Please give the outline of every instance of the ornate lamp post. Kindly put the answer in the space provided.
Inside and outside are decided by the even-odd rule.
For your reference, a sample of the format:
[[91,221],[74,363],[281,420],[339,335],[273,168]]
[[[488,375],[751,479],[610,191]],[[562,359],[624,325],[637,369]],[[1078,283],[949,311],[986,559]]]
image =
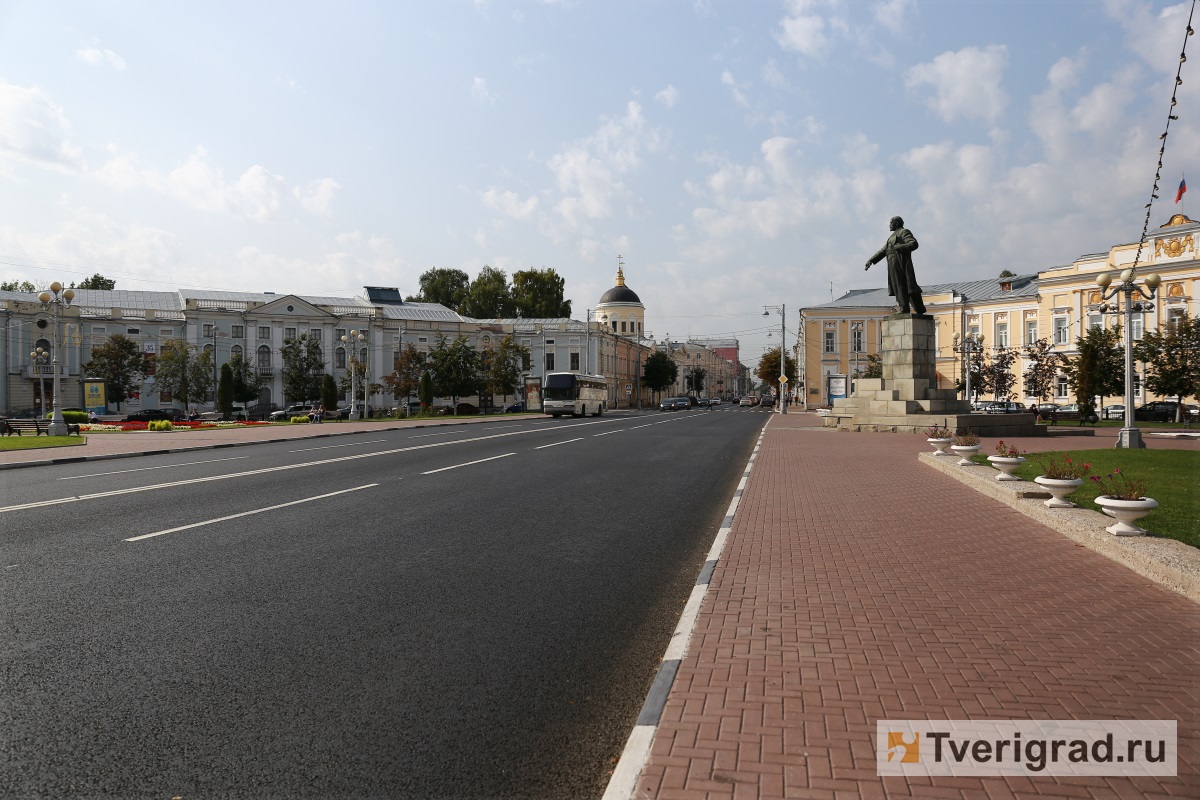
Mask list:
[[960,340],[960,334],[954,333],[952,348],[954,352],[962,354],[965,360],[964,374],[965,378],[965,397],[968,402],[972,401],[971,382],[972,354],[982,354],[983,344],[975,334],[969,334]]
[[763,316],[769,316],[769,312],[773,310],[779,312],[781,316],[781,335],[780,346],[781,374],[779,380],[779,413],[787,414],[787,384],[788,380],[786,374],[786,306],[782,304],[778,306],[764,306]]
[[60,282],[56,281],[50,285],[50,291],[42,291],[38,297],[45,310],[52,312],[53,318],[52,341],[52,361],[53,377],[52,381],[53,399],[53,410],[51,422],[47,432],[52,436],[64,436],[68,434],[68,428],[61,411],[60,386],[59,376],[60,370],[58,352],[59,327],[61,320],[61,312],[70,306],[75,294],[70,288],[64,290]]
[[38,377],[40,386],[39,413],[39,417],[44,417],[45,409],[44,366],[50,361],[50,353],[42,348],[38,347],[29,354],[34,364],[34,370]]
[[[357,360],[359,343],[364,343],[366,339],[365,334],[353,328],[348,334],[340,337],[342,342],[352,353],[352,359]],[[351,378],[351,410],[348,418],[352,421],[360,419],[359,408],[357,401],[357,371],[352,360],[350,364]],[[364,384],[366,380],[365,368],[364,370]],[[365,404],[365,390],[364,392],[364,406]]]
[[1132,267],[1119,273],[1119,283],[1113,285],[1113,273],[1101,272],[1096,278],[1096,283],[1102,290],[1102,300],[1106,301],[1120,294],[1123,298],[1123,303],[1110,305],[1104,301],[1100,307],[1101,313],[1124,313],[1125,365],[1125,407],[1124,424],[1115,443],[1115,448],[1144,448],[1145,444],[1135,423],[1134,394],[1133,388],[1134,380],[1133,337],[1132,326],[1133,314],[1154,309],[1153,301],[1162,278],[1155,272],[1144,277],[1142,287],[1135,283],[1136,272]]

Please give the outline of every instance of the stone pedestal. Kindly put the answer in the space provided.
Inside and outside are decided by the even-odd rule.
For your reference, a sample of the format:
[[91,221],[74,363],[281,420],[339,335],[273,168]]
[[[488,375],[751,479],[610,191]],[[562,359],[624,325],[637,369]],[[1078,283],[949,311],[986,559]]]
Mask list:
[[994,415],[972,414],[969,401],[958,399],[957,390],[937,388],[936,355],[934,344],[935,321],[931,315],[892,314],[883,323],[883,379],[859,379],[852,397],[834,401],[833,412],[825,418],[825,426],[864,431],[919,432],[932,425],[940,425],[954,432],[969,431],[988,436],[1041,436],[1046,432],[1037,425],[1034,414]]

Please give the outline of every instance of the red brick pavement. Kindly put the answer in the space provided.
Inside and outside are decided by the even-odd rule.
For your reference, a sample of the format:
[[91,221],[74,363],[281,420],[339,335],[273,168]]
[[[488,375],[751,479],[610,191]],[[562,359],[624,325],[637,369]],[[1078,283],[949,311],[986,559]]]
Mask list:
[[[1036,797],[1199,797],[1200,607],[916,461],[926,444],[917,436],[814,431],[806,414],[772,419],[674,686],[635,796],[666,798],[823,798],[862,797],[983,798]],[[1054,777],[885,779],[875,775],[874,722],[885,719],[1178,719],[1180,776],[1173,778]],[[1054,442],[1058,449],[1111,445],[1110,441],[1075,438]]]

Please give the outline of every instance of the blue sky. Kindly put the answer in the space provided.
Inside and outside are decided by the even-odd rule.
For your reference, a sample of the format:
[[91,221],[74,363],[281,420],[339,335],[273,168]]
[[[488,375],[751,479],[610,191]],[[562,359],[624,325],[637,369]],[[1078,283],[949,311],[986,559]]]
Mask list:
[[[375,284],[415,293],[419,274],[430,267],[555,268],[565,277],[578,319],[612,283],[620,253],[628,282],[647,306],[647,329],[659,336],[739,335],[751,364],[766,344],[762,305],[786,303],[790,310],[887,282],[882,266],[864,274],[863,263],[886,239],[888,218],[900,213],[922,244],[914,259],[922,284],[1036,271],[1140,237],[1190,2],[926,2],[657,0],[296,3],[0,2],[0,276],[42,283],[104,273],[125,289],[197,288],[347,296]],[[1200,74],[1185,66],[1152,226],[1189,205],[1172,203],[1180,176],[1197,163]]]

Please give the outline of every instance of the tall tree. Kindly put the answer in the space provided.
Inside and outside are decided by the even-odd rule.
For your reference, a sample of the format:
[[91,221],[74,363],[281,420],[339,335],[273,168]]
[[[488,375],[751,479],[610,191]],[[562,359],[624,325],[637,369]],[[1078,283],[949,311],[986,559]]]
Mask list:
[[451,342],[443,335],[439,335],[434,348],[428,354],[433,381],[434,391],[437,396],[450,397],[456,406],[459,397],[475,394],[478,386],[478,354],[465,335],[459,335]]
[[262,381],[255,367],[245,356],[242,351],[236,350],[232,355],[228,363],[233,375],[233,398],[236,402],[246,405],[253,402],[257,402],[261,394]]
[[988,371],[987,384],[995,399],[1007,401],[1014,396],[1013,387],[1016,381],[1016,377],[1012,372],[1012,366],[1016,357],[1016,350],[1005,347],[999,347],[994,350]]
[[538,270],[532,269],[515,272],[512,279],[512,296],[516,315],[527,319],[546,318],[569,318],[571,314],[571,301],[564,299],[565,289],[565,280],[552,268]]
[[1172,324],[1165,323],[1157,330],[1146,332],[1135,348],[1135,357],[1145,363],[1145,382],[1148,390],[1163,396],[1177,396],[1181,401],[1176,410],[1176,422],[1181,421],[1183,399],[1200,394],[1200,317],[1185,317]]
[[480,352],[481,397],[491,398],[495,394],[506,395],[515,394],[521,377],[522,367],[528,364],[530,353],[529,349],[517,343],[513,336],[509,335],[502,339],[494,349],[489,347]]
[[432,374],[430,370],[426,369],[421,376],[418,392],[418,396],[423,410],[429,409],[432,405],[435,396],[434,392]]
[[461,270],[450,268],[438,268],[434,267],[423,273],[419,279],[420,293],[405,299],[410,301],[421,302],[438,303],[454,311],[459,311],[466,299],[470,288],[470,277]]
[[700,367],[691,368],[685,378],[685,386],[688,391],[697,395],[703,392],[708,371]]
[[675,383],[678,377],[678,365],[665,351],[657,350],[648,356],[643,366],[642,384],[657,395]]
[[485,266],[471,283],[466,300],[459,310],[466,316],[482,319],[509,318],[515,316],[515,309],[506,274],[503,270]]
[[866,357],[866,365],[861,377],[868,379],[877,379],[883,377],[883,368],[882,357],[877,354],[871,354]]
[[72,287],[81,289],[104,290],[114,290],[116,283],[115,279],[110,279],[105,277],[99,273],[95,273],[92,277],[84,279],[76,286],[72,282]]
[[[761,358],[755,374],[768,386],[778,387],[780,373],[780,348],[776,347],[765,352]],[[794,385],[797,375],[797,367],[795,359],[789,355],[786,359],[786,374],[789,381]]]
[[322,379],[321,402],[327,412],[331,412],[337,408],[339,394],[337,385],[333,375],[325,374]]
[[319,341],[301,333],[299,337],[286,340],[280,349],[283,363],[281,373],[285,397],[291,402],[299,402],[319,399],[324,366]]
[[108,399],[116,403],[119,411],[121,405],[133,392],[139,391],[146,368],[146,361],[136,342],[121,334],[113,334],[101,345],[92,349],[91,360],[83,366],[89,375],[100,378],[105,382]]
[[1120,326],[1106,330],[1097,326],[1089,326],[1085,334],[1076,339],[1077,356],[1064,358],[1064,372],[1068,375],[1069,384],[1078,404],[1081,420],[1095,413],[1095,397],[1106,397],[1122,393],[1124,378],[1124,356],[1121,346]]
[[224,420],[229,420],[232,416],[234,396],[233,385],[233,373],[228,363],[221,365],[219,380],[216,395],[216,407]]
[[162,342],[156,359],[155,381],[160,389],[169,391],[176,402],[182,403],[186,408],[192,401],[189,382],[190,374],[189,367],[195,356],[195,347],[182,339],[168,339]]
[[397,398],[403,397],[407,403],[413,395],[418,393],[421,377],[426,369],[426,359],[425,354],[417,350],[413,344],[408,343],[398,354],[394,371],[382,379],[392,395]]
[[1025,395],[1045,401],[1051,396],[1061,360],[1059,356],[1052,351],[1053,346],[1049,338],[1042,338],[1025,345],[1024,350],[1025,361],[1028,365],[1023,374]]
[[37,292],[37,288],[34,284],[27,280],[19,281],[15,280],[0,282],[0,290],[7,291],[27,293],[33,293]]

